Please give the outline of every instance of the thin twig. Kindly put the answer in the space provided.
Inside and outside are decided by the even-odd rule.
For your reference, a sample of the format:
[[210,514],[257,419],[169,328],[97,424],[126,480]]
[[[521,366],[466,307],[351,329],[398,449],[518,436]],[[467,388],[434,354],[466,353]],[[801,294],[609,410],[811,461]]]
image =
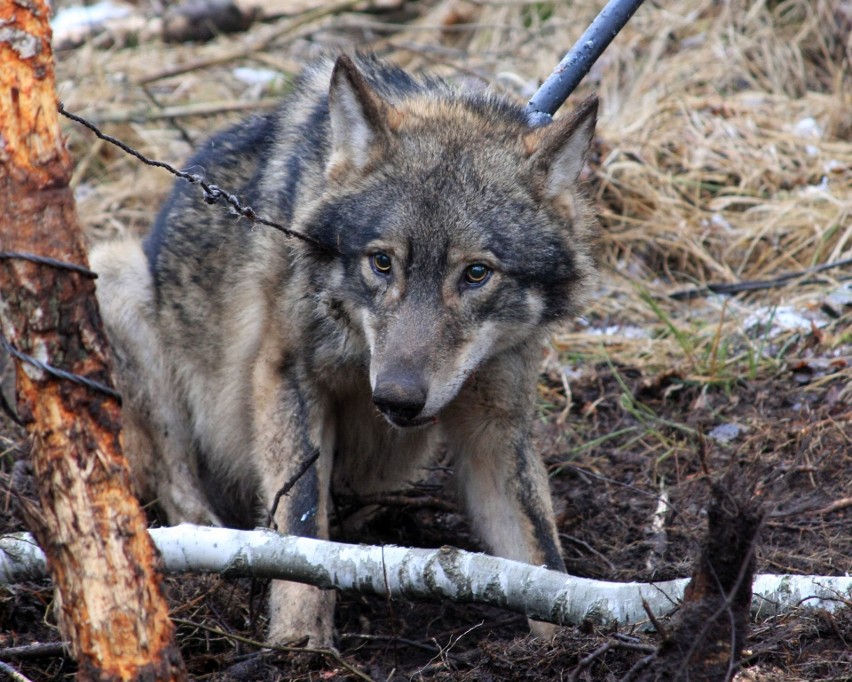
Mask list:
[[254,101],[219,101],[195,103],[161,107],[157,109],[139,109],[96,112],[89,116],[89,120],[97,124],[135,122],[147,122],[164,119],[171,119],[196,116],[200,117],[232,112],[267,110],[272,109],[282,102],[280,98],[265,98]]
[[464,59],[467,55],[461,51],[439,46],[425,45],[404,41],[398,42],[388,41],[387,45],[390,49],[410,52],[419,56],[432,64],[449,66],[458,72],[475,78],[499,90],[506,90],[486,74],[470,67],[460,64],[457,60]]
[[647,601],[643,598],[642,603],[643,608],[648,616],[650,621],[659,635],[664,639],[667,639],[668,635],[667,629],[657,618]]
[[845,497],[837,500],[820,509],[814,510],[807,513],[820,514],[824,515],[835,512],[846,508],[852,505],[852,497]]
[[[852,265],[852,258],[848,258],[799,271],[783,274],[773,279],[761,280],[747,280],[735,283],[712,283],[702,287],[678,291],[670,294],[669,298],[676,300],[688,300],[712,294],[731,294],[755,291],[781,287],[801,277],[826,271],[835,268]],[[824,280],[807,280],[798,284],[824,283]]]
[[594,548],[591,544],[581,539],[571,535],[560,533],[560,538],[563,542],[567,541],[585,550],[603,562],[612,573],[615,573],[617,569],[613,563],[602,553]]
[[[356,639],[368,641],[385,642],[404,645],[425,650],[432,654],[436,653],[436,649],[441,650],[433,643],[427,643],[400,637],[396,635],[382,635],[354,633],[340,633],[340,640]],[[449,656],[456,661],[461,662],[459,658],[454,655]]]
[[622,682],[631,682],[642,670],[650,665],[656,658],[656,652],[648,655],[642,658],[631,667],[622,679]]
[[[468,634],[480,628],[484,625],[484,621],[465,629],[455,640],[451,637],[446,647],[441,647],[437,640],[437,637],[433,637],[432,640],[439,652],[424,666],[418,671],[418,675],[422,677],[433,670],[442,668],[448,670],[451,658],[455,659],[455,656],[451,656],[450,652],[461,639]],[[440,664],[435,663],[436,660],[440,660]]]
[[320,456],[320,451],[317,449],[303,462],[300,468],[278,491],[275,496],[267,517],[267,526],[277,530],[277,524],[274,523],[274,517],[281,498],[289,492]]
[[0,660],[0,670],[10,677],[10,678],[16,682],[32,682],[31,680],[22,674],[17,671],[11,666]]
[[399,492],[395,493],[377,493],[361,495],[337,495],[337,502],[346,507],[365,507],[375,505],[387,507],[406,507],[427,508],[450,513],[458,512],[456,505],[451,502],[432,495],[418,494],[414,492]]
[[61,656],[67,655],[67,642],[55,642],[43,643],[37,642],[29,644],[13,647],[8,647],[0,649],[0,660],[15,659],[30,659]]
[[373,679],[343,659],[339,651],[333,648],[317,648],[265,643],[239,635],[226,632],[222,630],[199,623],[187,620],[172,618],[175,624],[198,628],[225,638],[262,649],[266,649],[286,653],[305,653],[323,656],[331,659],[352,674],[361,679],[373,682]]
[[88,378],[84,376],[63,370],[20,351],[0,334],[0,347],[12,356],[21,361],[31,365],[54,377],[79,384],[113,398],[121,403],[121,394],[114,389],[100,382]]
[[569,682],[577,682],[583,670],[587,668],[596,660],[612,649],[620,649],[630,651],[636,651],[648,654],[654,654],[656,651],[656,647],[639,643],[626,642],[613,639],[607,642],[579,661],[569,677]]
[[[169,118],[168,121],[178,132],[182,140],[191,148],[195,148],[195,140],[185,128],[180,124],[176,118]],[[156,108],[156,110],[161,111],[166,108],[162,103],[152,87],[143,85],[139,87],[148,99]]]

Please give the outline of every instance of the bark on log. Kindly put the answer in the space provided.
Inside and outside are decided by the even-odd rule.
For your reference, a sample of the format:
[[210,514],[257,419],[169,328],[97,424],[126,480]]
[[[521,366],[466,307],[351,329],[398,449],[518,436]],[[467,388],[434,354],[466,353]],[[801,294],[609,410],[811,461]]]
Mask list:
[[[619,625],[651,630],[656,626],[648,620],[645,603],[658,618],[666,616],[682,601],[689,578],[649,583],[619,583],[572,576],[501,558],[449,548],[421,549],[392,546],[353,545],[281,534],[268,529],[248,531],[184,524],[173,527],[154,528],[149,531],[163,558],[166,573],[215,572],[226,576],[289,580],[356,594],[373,594],[395,599],[451,600],[461,603],[481,603],[516,611],[549,622],[578,625],[587,622],[603,626]],[[757,621],[798,611],[813,610],[829,613],[842,609],[852,598],[852,576],[781,575],[763,574],[754,576],[751,614]],[[45,578],[45,558],[29,533],[0,536],[0,586]],[[751,576],[743,575],[744,586]]]
[[[120,406],[116,398],[54,376],[35,365],[17,361],[17,410],[28,431],[41,510],[32,517],[32,530],[46,554],[57,591],[58,618],[63,634],[71,641],[81,680],[179,680],[185,677],[156,566],[159,560],[139,504],[131,493],[128,470],[119,445]],[[47,4],[44,0],[0,3],[0,286],[0,322],[3,336],[14,348],[45,363],[111,386],[111,369],[91,278],[78,272],[20,258],[17,253],[26,252],[88,266],[69,181],[71,165],[60,136]]]

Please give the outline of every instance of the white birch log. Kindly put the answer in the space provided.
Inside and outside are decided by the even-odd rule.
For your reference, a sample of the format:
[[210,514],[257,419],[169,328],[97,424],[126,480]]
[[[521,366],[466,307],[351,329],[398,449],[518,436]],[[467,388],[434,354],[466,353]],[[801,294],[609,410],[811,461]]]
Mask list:
[[[688,578],[654,583],[619,583],[580,578],[509,560],[450,548],[433,550],[386,546],[352,545],[280,534],[269,530],[242,531],[184,524],[176,527],[151,529],[150,533],[162,555],[166,573],[213,572],[228,576],[286,579],[325,588],[403,598],[485,603],[521,613],[538,620],[564,624],[577,624],[587,619],[595,623],[635,624],[648,622],[641,600],[646,600],[655,614],[664,615],[678,605]],[[828,577],[765,574],[754,577],[752,613],[761,618],[796,608],[817,608],[831,611],[852,599],[852,576]],[[21,533],[0,537],[0,585],[46,577],[45,557],[29,534]]]

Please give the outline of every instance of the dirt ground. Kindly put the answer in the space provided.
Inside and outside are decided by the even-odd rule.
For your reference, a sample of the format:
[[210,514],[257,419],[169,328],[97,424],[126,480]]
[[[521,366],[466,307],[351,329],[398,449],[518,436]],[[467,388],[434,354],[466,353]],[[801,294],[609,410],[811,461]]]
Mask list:
[[[752,480],[766,515],[757,550],[759,572],[835,575],[852,571],[849,505],[825,513],[831,503],[851,496],[849,406],[832,400],[842,386],[835,380],[811,392],[790,372],[738,384],[733,391],[722,388],[705,390],[672,373],[651,376],[634,367],[591,366],[572,386],[573,402],[565,423],[556,423],[563,413],[542,414],[539,439],[549,462],[567,568],[572,574],[611,580],[653,581],[689,575],[705,529],[710,480],[734,467]],[[337,620],[341,657],[374,679],[543,680],[569,679],[580,660],[608,641],[657,644],[658,636],[635,630],[586,626],[562,628],[554,644],[528,639],[525,618],[490,607],[387,601],[372,597],[340,595]],[[280,654],[255,655],[264,631],[262,585],[210,576],[168,577],[168,591],[185,658],[194,679],[348,679],[347,673],[333,661],[306,655]],[[742,680],[843,680],[852,677],[852,615],[848,606],[833,613],[805,610],[752,623]],[[476,550],[463,517],[455,512],[452,491],[436,479],[434,489],[419,491],[407,504],[387,509],[361,541],[430,547],[448,544]],[[52,594],[48,584],[22,584],[0,591],[0,648],[59,640],[50,610]],[[620,680],[646,653],[614,647],[573,679]],[[63,679],[73,674],[73,662],[55,650],[51,655],[14,662],[32,680]],[[653,410],[660,424],[658,436],[634,436],[640,422],[621,407],[626,394]],[[732,419],[743,426],[743,434],[724,446],[700,435]],[[662,488],[671,500],[662,535],[651,532],[651,522]],[[9,506],[9,472],[2,477],[5,505],[2,531],[20,529]],[[16,438],[7,445],[20,457],[24,442],[5,423],[3,432]],[[675,444],[675,451],[661,455],[665,441]],[[620,433],[602,444],[587,448],[588,443]],[[709,475],[704,473],[699,454],[702,450]],[[696,430],[684,437],[683,426]]]
[[[573,575],[620,581],[651,581],[690,576],[706,533],[712,482],[731,476],[742,481],[765,516],[755,545],[758,573],[852,574],[852,218],[852,79],[850,75],[852,4],[842,1],[740,3],[686,0],[676,9],[652,2],[643,7],[581,88],[601,92],[604,111],[587,177],[602,217],[601,282],[586,316],[560,329],[543,358],[537,441],[549,468],[566,566]],[[204,135],[239,116],[237,105],[263,107],[287,88],[287,80],[315,51],[355,45],[377,51],[415,70],[428,67],[463,80],[482,78],[521,98],[527,95],[600,8],[601,2],[553,3],[449,2],[384,2],[385,10],[327,13],[248,50],[246,46],[295,18],[255,24],[244,32],[189,44],[102,34],[57,54],[60,96],[65,104],[151,156],[178,164]],[[373,680],[635,680],[648,646],[660,645],[660,632],[588,624],[562,628],[553,643],[530,639],[523,616],[488,607],[339,595],[337,617],[339,658],[264,649],[264,584],[199,575],[165,579],[184,659],[194,680],[356,680],[344,663]],[[751,622],[739,680],[852,680],[852,606],[846,600],[832,613],[804,608]],[[145,229],[172,180],[69,125],[66,134],[78,162],[74,183],[81,217],[92,241]],[[74,662],[61,648],[47,582],[0,587],[0,659],[33,681],[72,678]],[[439,468],[426,486],[387,506],[358,542],[478,549],[457,507],[447,471]],[[20,468],[28,447],[22,430],[0,413],[0,532],[22,530],[15,499],[30,494]],[[748,280],[771,284],[731,295],[708,295],[707,283],[735,284]],[[248,84],[236,67],[286,74],[285,81]],[[838,261],[847,265],[775,282],[780,275]],[[165,70],[194,60],[206,63],[170,77]],[[216,104],[205,116],[179,109],[201,103]],[[9,648],[54,643],[19,654]],[[688,299],[677,293],[696,287],[702,291]],[[667,499],[661,525],[657,509]]]

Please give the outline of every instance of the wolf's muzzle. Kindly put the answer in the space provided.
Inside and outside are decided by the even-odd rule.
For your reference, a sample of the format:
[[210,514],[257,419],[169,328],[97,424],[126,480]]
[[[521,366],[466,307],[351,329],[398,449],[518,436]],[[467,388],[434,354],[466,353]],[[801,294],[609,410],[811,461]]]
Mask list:
[[381,373],[377,378],[373,393],[373,402],[386,418],[395,425],[403,427],[416,425],[416,418],[421,412],[426,404],[428,389],[425,382],[420,374],[412,371],[403,371]]

